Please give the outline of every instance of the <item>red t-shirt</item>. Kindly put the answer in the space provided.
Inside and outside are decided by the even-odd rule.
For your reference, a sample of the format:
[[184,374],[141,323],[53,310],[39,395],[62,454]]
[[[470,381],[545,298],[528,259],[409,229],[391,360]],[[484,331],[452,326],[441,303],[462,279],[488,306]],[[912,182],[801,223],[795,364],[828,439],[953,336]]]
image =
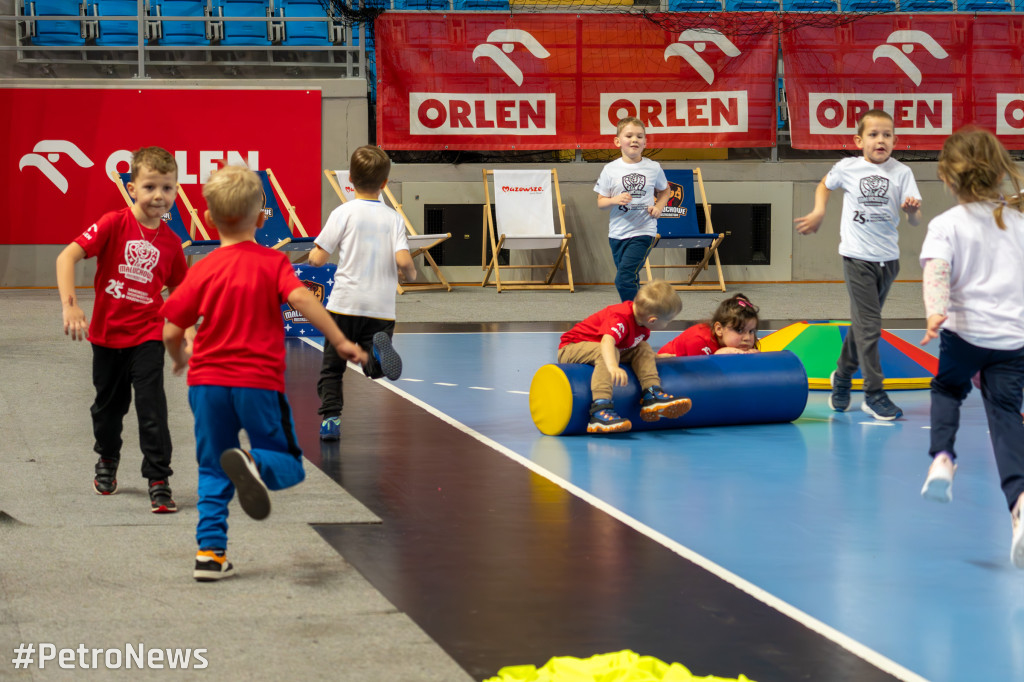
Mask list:
[[285,391],[285,332],[280,308],[292,291],[302,286],[286,254],[249,242],[219,247],[193,266],[182,284],[168,299],[161,311],[168,320],[179,327],[188,328],[202,318],[189,363],[188,384],[267,389],[281,392]]
[[633,301],[627,301],[622,303],[609,306],[586,318],[561,336],[559,348],[575,343],[586,342],[600,342],[604,335],[611,335],[616,341],[616,349],[625,350],[635,347],[650,336],[650,330],[638,324],[635,319]]
[[720,347],[709,325],[705,323],[700,323],[687,329],[661,348],[658,354],[671,354],[677,356],[685,356],[708,355],[714,354]]
[[97,257],[97,270],[94,281],[95,299],[88,340],[95,345],[112,348],[129,348],[148,341],[162,339],[163,319],[159,310],[163,302],[161,291],[164,286],[176,287],[186,275],[187,267],[180,240],[162,220],[157,230],[145,229],[133,215],[130,207],[106,214],[73,241],[84,249],[87,258]]

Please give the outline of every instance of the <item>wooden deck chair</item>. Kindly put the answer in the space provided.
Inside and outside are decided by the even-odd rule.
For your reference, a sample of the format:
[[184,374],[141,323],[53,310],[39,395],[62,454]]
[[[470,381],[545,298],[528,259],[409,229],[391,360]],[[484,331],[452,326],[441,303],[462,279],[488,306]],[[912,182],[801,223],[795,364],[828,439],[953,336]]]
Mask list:
[[[726,291],[718,250],[719,246],[725,237],[724,233],[714,233],[711,218],[711,208],[706,197],[700,167],[693,170],[670,170],[665,172],[673,195],[658,221],[658,234],[652,248],[703,249],[704,253],[700,262],[694,265],[678,264],[652,265],[649,257],[645,264],[648,282],[652,279],[652,269],[691,269],[689,278],[676,280],[665,278],[676,290]],[[708,268],[713,256],[719,282],[694,283],[700,273]],[[705,217],[705,229],[702,233],[698,225],[695,202],[695,189],[700,193]]]
[[[221,245],[219,240],[211,239],[204,225],[199,219],[198,214],[180,185],[178,185],[178,197],[184,205],[191,219],[187,228],[175,203],[168,212],[162,218],[181,240],[183,250],[190,262],[193,256],[208,253]],[[123,198],[129,206],[133,206],[133,201],[127,190],[126,185],[130,180],[130,173],[119,173],[113,170],[109,173],[111,179],[119,189]]]
[[[485,203],[483,208],[484,250],[488,239],[492,254],[488,261],[485,252],[482,263],[485,273],[481,286],[487,286],[493,272],[498,293],[505,289],[564,289],[575,292],[568,249],[571,234],[566,232],[565,207],[562,202],[556,169],[538,170],[484,170],[483,175]],[[553,263],[501,265],[499,257],[502,249],[517,250],[558,249]],[[508,270],[530,270],[545,269],[544,279],[502,281],[502,274]],[[567,273],[567,283],[554,283],[554,278],[561,268]],[[492,214],[491,190],[492,180],[494,187],[494,210]]]
[[[292,252],[305,252],[303,256],[292,262],[301,262],[308,259],[308,253],[313,247],[315,238],[308,235],[298,216],[294,206],[289,202],[271,169],[255,171],[262,181],[265,198],[264,212],[266,217],[263,227],[256,232],[256,241],[262,245],[277,250]],[[285,206],[285,210],[282,209],[278,196]],[[299,231],[298,235],[293,234],[293,227]],[[287,212],[288,218],[283,217]]]
[[[389,187],[385,186],[380,199],[389,204],[403,218],[407,231],[407,238],[412,258],[422,256],[437,278],[438,282],[424,282],[400,283],[397,288],[400,295],[411,289],[426,290],[443,289],[450,292],[452,288],[429,251],[451,237],[451,233],[433,234],[421,234],[416,231],[401,205],[395,198]],[[344,203],[355,198],[354,189],[349,182],[347,170],[332,170],[325,169],[324,173],[340,200]]]

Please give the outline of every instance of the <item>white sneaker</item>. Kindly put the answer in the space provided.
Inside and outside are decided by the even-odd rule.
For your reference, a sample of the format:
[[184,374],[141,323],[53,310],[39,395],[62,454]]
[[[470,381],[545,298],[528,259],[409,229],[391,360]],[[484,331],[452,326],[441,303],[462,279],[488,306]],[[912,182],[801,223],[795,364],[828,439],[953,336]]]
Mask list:
[[[947,503],[952,502],[952,486],[956,465],[947,452],[939,452],[934,457],[921,492],[922,497],[938,502]],[[1024,553],[1024,545],[1021,552]]]
[[1011,548],[1011,560],[1015,567],[1020,569],[1024,569],[1024,523],[1021,522],[1022,507],[1024,507],[1024,494],[1022,494],[1011,512],[1011,517],[1013,529]]

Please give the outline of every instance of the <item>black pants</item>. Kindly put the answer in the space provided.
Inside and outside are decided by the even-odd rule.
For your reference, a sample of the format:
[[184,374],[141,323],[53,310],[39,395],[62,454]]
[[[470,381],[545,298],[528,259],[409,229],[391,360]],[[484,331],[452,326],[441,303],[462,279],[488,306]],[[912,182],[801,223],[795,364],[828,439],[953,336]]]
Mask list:
[[[372,337],[379,332],[386,332],[389,338],[393,336],[396,321],[332,313],[331,315],[342,332],[351,341],[357,344],[367,351],[370,359],[364,368],[364,374],[371,379],[381,378],[384,374],[372,355]],[[332,345],[325,341],[322,366],[317,388],[321,403],[318,413],[326,418],[340,415],[343,408],[343,378],[348,362],[339,356]]]
[[104,459],[119,462],[121,454],[123,420],[132,401],[133,388],[135,393],[135,407],[138,419],[140,448],[143,455],[141,471],[143,477],[152,480],[166,479],[172,475],[171,463],[172,447],[168,424],[168,411],[163,382],[164,347],[161,341],[148,341],[138,346],[120,349],[107,348],[93,344],[93,383],[96,390],[96,398],[91,410],[95,441],[94,450]]

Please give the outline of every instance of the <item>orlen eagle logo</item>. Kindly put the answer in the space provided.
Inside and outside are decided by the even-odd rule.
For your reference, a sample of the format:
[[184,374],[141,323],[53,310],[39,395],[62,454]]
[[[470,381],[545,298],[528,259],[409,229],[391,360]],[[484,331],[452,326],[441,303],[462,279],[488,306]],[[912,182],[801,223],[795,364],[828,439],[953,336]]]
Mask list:
[[[23,170],[27,165],[38,168],[62,193],[67,193],[68,187],[68,182],[64,175],[53,165],[59,160],[62,153],[67,155],[82,168],[89,168],[95,164],[72,142],[64,140],[42,140],[35,145],[33,152],[25,155],[19,160],[19,170]],[[40,154],[45,153],[45,157]]]
[[487,38],[487,42],[479,45],[473,50],[472,57],[474,62],[481,57],[486,57],[490,59],[518,86],[522,85],[523,79],[523,72],[506,54],[511,54],[517,44],[523,45],[534,57],[541,59],[549,58],[550,54],[529,32],[519,29],[500,29],[490,33]]
[[872,55],[874,62],[881,58],[889,58],[917,85],[921,84],[922,74],[919,68],[906,56],[914,51],[915,45],[919,45],[929,52],[931,56],[937,59],[946,59],[949,55],[930,35],[923,31],[917,30],[897,30],[888,36],[886,43],[875,48]]
[[[674,56],[682,57],[709,85],[713,83],[715,76],[714,69],[698,54],[705,51],[709,42],[715,45],[727,56],[731,58],[738,56],[741,52],[727,37],[717,30],[709,29],[690,29],[681,33],[678,42],[666,48],[664,54],[665,61]],[[692,41],[693,46],[685,44]]]

